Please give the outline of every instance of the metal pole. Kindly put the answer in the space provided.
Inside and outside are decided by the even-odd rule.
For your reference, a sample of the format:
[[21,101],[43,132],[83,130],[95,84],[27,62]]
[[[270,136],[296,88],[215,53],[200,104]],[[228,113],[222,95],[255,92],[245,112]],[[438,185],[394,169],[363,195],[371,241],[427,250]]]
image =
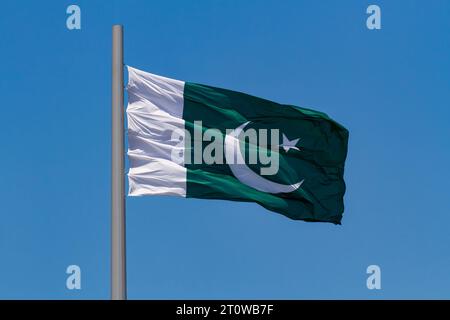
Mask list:
[[114,25],[112,29],[112,145],[111,182],[112,186],[111,193],[111,284],[111,296],[112,300],[126,300],[126,257],[125,234],[125,190],[124,179],[124,134],[123,75],[123,29],[121,25]]

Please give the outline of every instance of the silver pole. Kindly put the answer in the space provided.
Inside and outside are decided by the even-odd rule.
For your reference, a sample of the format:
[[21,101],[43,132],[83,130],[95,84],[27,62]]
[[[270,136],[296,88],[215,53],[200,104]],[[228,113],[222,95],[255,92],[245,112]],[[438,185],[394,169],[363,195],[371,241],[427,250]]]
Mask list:
[[125,212],[124,157],[124,134],[123,75],[123,29],[121,25],[114,25],[112,29],[112,164],[111,180],[112,185],[111,194],[111,277],[111,298],[114,300],[126,300],[126,257],[125,234]]

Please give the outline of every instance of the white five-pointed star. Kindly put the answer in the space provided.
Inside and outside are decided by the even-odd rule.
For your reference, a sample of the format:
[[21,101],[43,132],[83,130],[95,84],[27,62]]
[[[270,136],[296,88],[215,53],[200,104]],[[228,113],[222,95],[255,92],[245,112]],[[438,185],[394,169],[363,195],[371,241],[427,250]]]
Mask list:
[[286,152],[287,152],[291,149],[293,149],[299,151],[299,149],[296,145],[300,139],[300,138],[295,139],[291,140],[288,139],[284,133],[283,134],[283,143],[279,145],[282,146],[285,151]]

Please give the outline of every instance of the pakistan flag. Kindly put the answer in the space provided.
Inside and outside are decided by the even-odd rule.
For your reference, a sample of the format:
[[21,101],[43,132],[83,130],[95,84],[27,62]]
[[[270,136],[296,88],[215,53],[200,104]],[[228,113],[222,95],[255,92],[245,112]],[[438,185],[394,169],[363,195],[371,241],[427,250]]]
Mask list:
[[345,192],[344,165],[347,153],[348,131],[323,113],[289,105],[284,105],[238,92],[166,78],[128,67],[128,99],[127,116],[128,122],[129,196],[154,195],[169,195],[194,198],[255,202],[267,209],[297,220],[329,222],[340,225],[344,209],[343,198]]

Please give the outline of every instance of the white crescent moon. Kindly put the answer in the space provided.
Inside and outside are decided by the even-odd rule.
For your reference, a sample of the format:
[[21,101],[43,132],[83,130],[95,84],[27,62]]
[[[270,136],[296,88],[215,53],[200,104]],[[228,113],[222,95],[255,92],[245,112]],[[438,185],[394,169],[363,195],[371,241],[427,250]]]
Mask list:
[[[242,131],[250,122],[246,122],[235,129],[225,136],[224,147],[225,145],[225,158],[228,165],[234,176],[242,183],[260,191],[273,194],[282,193],[289,193],[298,189],[303,184],[304,180],[291,185],[286,185],[277,183],[264,178],[257,174],[246,165],[241,152],[239,137]],[[237,159],[234,159],[235,155]]]

